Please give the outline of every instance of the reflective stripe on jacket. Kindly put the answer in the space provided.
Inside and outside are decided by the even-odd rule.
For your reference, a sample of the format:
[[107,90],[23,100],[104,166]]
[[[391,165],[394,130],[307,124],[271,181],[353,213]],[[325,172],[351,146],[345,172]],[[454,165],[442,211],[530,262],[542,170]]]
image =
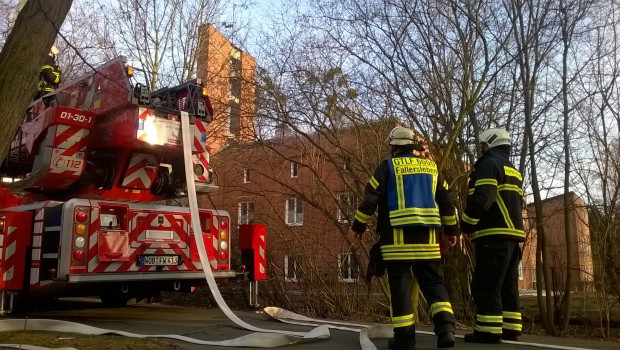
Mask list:
[[410,156],[390,158],[388,163],[390,174],[387,185],[389,215],[391,226],[397,228],[412,226],[441,227],[441,223],[438,206],[434,199],[437,185],[438,175],[436,164],[430,160]]
[[37,85],[37,90],[40,91],[46,92],[46,93],[54,91],[60,85],[61,81],[61,73],[59,68],[52,57],[48,57],[46,61],[42,66],[39,76],[39,81]]
[[453,200],[445,180],[433,161],[414,157],[413,154],[400,154],[382,162],[376,170],[366,186],[363,199],[358,208],[352,227],[353,232],[363,233],[371,217],[377,210],[377,231],[382,254],[384,260],[436,260],[440,258],[436,227],[443,225],[444,234],[456,236],[459,232]]
[[491,236],[502,236],[520,241],[524,241],[523,219],[522,215],[523,205],[522,175],[517,171],[509,160],[510,146],[499,146],[491,149],[478,160],[470,177],[468,187],[468,198],[461,222],[461,231],[469,234],[472,240],[482,237]]
[[394,228],[392,232],[392,237],[381,237],[380,241],[383,243],[380,248],[382,254],[383,260],[387,261],[402,260],[437,260],[441,258],[440,248],[435,228],[431,227],[411,227],[409,228]]

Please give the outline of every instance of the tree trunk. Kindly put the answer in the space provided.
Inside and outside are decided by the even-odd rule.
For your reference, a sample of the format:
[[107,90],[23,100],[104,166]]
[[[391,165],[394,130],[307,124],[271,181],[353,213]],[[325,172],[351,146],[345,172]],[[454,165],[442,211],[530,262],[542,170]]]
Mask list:
[[0,54],[0,141],[0,159],[4,159],[7,155],[10,144],[29,104],[35,93],[41,67],[72,4],[72,0],[45,1],[41,0],[28,0],[20,12]]
[[572,223],[570,220],[570,215],[571,197],[569,192],[571,163],[570,154],[570,143],[569,126],[568,83],[567,79],[568,71],[568,53],[571,38],[569,37],[568,20],[566,13],[566,5],[564,1],[560,1],[560,11],[563,17],[561,21],[563,47],[562,64],[562,92],[563,116],[564,158],[565,156],[564,175],[564,185],[563,206],[566,253],[566,273],[564,291],[561,307],[558,313],[560,318],[558,332],[562,334],[567,331],[570,315],[571,289],[573,261],[572,252],[572,242],[571,231]]
[[[546,244],[545,231],[543,221],[542,201],[537,178],[533,137],[531,131],[531,125],[526,125],[530,146],[530,158],[532,173],[532,186],[534,198],[536,224],[537,246],[536,262],[537,288],[537,298],[541,317],[544,321],[545,327],[548,334],[554,336],[556,335],[556,330],[554,318],[554,312],[553,297],[550,286],[551,278],[548,254]],[[544,285],[546,305],[543,301],[542,292],[541,281]]]

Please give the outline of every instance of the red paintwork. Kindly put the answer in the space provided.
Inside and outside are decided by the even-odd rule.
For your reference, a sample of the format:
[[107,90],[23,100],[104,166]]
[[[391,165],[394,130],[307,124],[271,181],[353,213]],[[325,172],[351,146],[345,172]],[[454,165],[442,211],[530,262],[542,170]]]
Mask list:
[[[181,256],[183,263],[178,266],[166,266],[162,270],[181,271],[195,271],[201,268],[195,264],[200,262],[194,239],[189,234],[190,217],[189,213],[178,213],[159,211],[133,210],[129,204],[127,208],[128,222],[132,222],[133,230],[121,229],[109,230],[104,234],[97,219],[89,226],[88,245],[93,247],[86,252],[88,263],[84,273],[93,273],[139,271],[153,271],[158,268],[154,266],[137,266],[136,261],[138,256],[142,254],[177,254]],[[228,249],[221,251],[214,248],[219,245],[219,241],[213,241],[214,238],[219,236],[219,231],[202,232],[212,270],[226,271],[230,268],[228,261],[218,262],[215,258],[222,252],[228,253]],[[156,240],[147,238],[146,234],[147,230],[171,230],[174,234],[173,238],[158,239]],[[216,221],[223,218],[213,214],[210,210],[201,210],[200,215]],[[102,207],[91,207],[91,216],[97,216]],[[97,244],[90,243],[97,240]],[[157,220],[161,217],[161,223]]]
[[[179,112],[167,110],[161,112],[138,105],[138,100],[134,95],[134,88],[126,72],[126,59],[119,57],[108,62],[96,70],[62,86],[52,94],[34,102],[29,108],[24,122],[11,146],[10,159],[20,159],[22,164],[29,162],[33,164],[31,172],[20,167],[22,173],[18,175],[30,180],[24,189],[16,185],[7,186],[13,191],[19,191],[21,204],[32,203],[41,199],[66,200],[73,198],[109,199],[133,202],[140,202],[163,200],[175,193],[169,190],[160,195],[151,194],[151,187],[156,183],[160,164],[171,164],[173,175],[178,179],[184,172],[182,164],[183,155],[180,134]],[[195,181],[208,183],[209,149],[206,144],[206,122],[197,118],[192,126],[193,142],[193,161],[198,170],[204,169],[204,173],[195,176]],[[164,133],[171,133],[164,144],[150,144],[146,135],[150,135],[144,127],[147,116],[157,119],[159,127],[165,125]],[[180,89],[176,96],[179,107],[184,108],[189,102],[188,90]],[[214,110],[206,96],[203,100],[211,116]],[[102,167],[114,170],[113,181],[102,182],[102,178],[111,179],[110,170],[102,171]],[[0,201],[0,208],[16,201]],[[156,128],[158,135],[163,132]],[[109,176],[101,177],[102,172]]]
[[[184,191],[185,179],[180,127],[180,110],[189,110],[189,101],[196,106],[191,127],[193,168],[198,171],[204,168],[203,174],[194,174],[193,179],[204,190],[214,189],[209,178],[209,148],[206,143],[207,124],[214,112],[208,97],[196,93],[196,81],[156,93],[161,105],[139,101],[126,71],[126,58],[120,57],[108,62],[96,70],[62,86],[53,93],[32,103],[11,146],[8,158],[0,164],[0,173],[21,179],[8,184],[0,184],[0,217],[6,224],[0,243],[0,290],[23,290],[40,296],[56,288],[72,290],[71,283],[116,282],[115,278],[121,274],[126,281],[135,282],[149,281],[149,275],[162,280],[193,279],[202,268],[191,229],[189,212],[155,204],[151,206],[131,203],[164,200]],[[220,277],[231,277],[229,214],[222,211],[201,209],[202,235],[211,269],[222,272]],[[140,255],[179,255],[181,263],[177,266],[142,266],[138,263]],[[113,216],[118,218],[118,227],[102,226],[101,222]],[[6,256],[8,244],[14,244],[16,249],[10,249],[12,256]],[[203,106],[207,109],[209,116],[200,116]],[[25,282],[26,271],[31,278]],[[166,278],[156,276],[165,272]],[[178,110],[169,103],[178,104]],[[172,185],[160,187],[167,182]]]
[[253,270],[254,280],[262,280],[266,279],[266,226],[263,224],[247,224],[245,225],[239,225],[239,247],[243,250],[253,250]]
[[33,154],[37,149],[38,143],[45,134],[49,127],[56,124],[72,126],[78,128],[93,129],[96,116],[90,112],[85,112],[77,109],[60,106],[54,106],[45,110],[33,120],[23,123],[21,129],[23,133],[23,141],[29,154]]
[[0,229],[0,237],[2,237],[0,245],[0,290],[15,290],[20,289],[24,286],[26,252],[26,248],[29,243],[30,236],[32,231],[32,213],[28,212],[20,212],[0,211],[0,220],[4,220],[4,227]]

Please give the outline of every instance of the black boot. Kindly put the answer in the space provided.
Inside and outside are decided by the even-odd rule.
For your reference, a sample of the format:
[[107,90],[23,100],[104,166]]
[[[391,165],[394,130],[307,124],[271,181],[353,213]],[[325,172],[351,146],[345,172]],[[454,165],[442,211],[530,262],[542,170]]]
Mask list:
[[396,328],[394,331],[394,337],[388,341],[388,348],[391,350],[415,350],[415,326],[407,326],[409,327]]
[[441,349],[444,348],[450,348],[454,347],[455,341],[455,337],[453,332],[445,332],[440,334],[439,333],[437,340],[437,348]]
[[400,342],[396,342],[398,341],[394,339],[396,338],[390,338],[388,342],[388,349],[393,350],[415,350],[415,343],[411,344],[405,343],[407,344],[403,344]]
[[497,334],[486,333],[475,331],[472,333],[467,334],[463,337],[465,342],[474,343],[479,343],[496,344],[501,342],[501,335]]
[[502,340],[513,341],[518,341],[518,339],[522,332],[508,329],[503,329],[502,332]]

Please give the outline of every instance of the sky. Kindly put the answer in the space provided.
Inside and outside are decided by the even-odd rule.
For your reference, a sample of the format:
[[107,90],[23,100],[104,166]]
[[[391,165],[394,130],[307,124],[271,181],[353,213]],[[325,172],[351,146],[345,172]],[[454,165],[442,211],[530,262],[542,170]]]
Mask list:
[[[242,45],[248,53],[256,58],[260,55],[260,45],[257,39],[258,34],[263,31],[268,30],[269,25],[275,17],[279,18],[283,8],[290,5],[295,1],[283,0],[234,0],[229,3],[225,12],[225,20],[228,25],[232,24],[233,28],[228,28],[222,23],[216,24],[216,28],[234,41],[233,31],[237,30],[242,33],[237,34],[246,38]],[[297,0],[303,2],[306,0]]]

